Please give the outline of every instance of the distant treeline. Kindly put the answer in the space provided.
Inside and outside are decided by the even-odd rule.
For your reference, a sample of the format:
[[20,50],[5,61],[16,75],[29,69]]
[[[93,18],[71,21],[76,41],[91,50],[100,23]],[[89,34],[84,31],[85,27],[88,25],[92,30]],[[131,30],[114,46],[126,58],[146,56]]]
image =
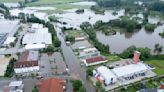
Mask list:
[[[142,9],[147,8],[149,10],[157,11],[162,12],[164,13],[164,2],[159,0],[92,0],[96,2],[97,2],[98,6],[103,7],[131,7],[138,6],[138,8],[142,8],[140,7],[144,8]],[[134,2],[142,2],[142,4],[140,5]]]

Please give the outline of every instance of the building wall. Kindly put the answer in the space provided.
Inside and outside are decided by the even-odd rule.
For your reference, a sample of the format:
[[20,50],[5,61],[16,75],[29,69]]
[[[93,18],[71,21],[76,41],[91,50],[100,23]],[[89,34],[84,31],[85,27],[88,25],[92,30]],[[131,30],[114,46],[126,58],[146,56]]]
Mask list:
[[86,66],[90,66],[99,64],[107,62],[108,60],[96,62],[88,64],[86,61],[87,60],[82,61],[84,62]]
[[19,74],[24,73],[37,72],[39,71],[39,66],[34,66],[32,67],[17,68],[14,68],[15,73]]

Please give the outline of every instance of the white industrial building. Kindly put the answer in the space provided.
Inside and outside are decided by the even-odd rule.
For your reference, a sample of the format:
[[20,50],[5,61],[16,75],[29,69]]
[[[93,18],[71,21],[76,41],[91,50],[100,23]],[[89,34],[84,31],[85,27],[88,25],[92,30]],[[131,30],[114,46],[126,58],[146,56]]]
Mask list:
[[109,85],[115,83],[117,81],[117,77],[115,76],[113,72],[106,67],[105,66],[101,66],[97,68],[95,72],[93,72],[94,76],[100,81],[104,83],[105,85]]
[[15,38],[16,37],[13,37],[16,32],[20,26],[19,22],[20,24],[20,21],[18,20],[11,20],[13,21],[10,20],[0,19],[0,47],[5,47],[9,45],[10,45],[11,42],[14,42]]
[[46,45],[44,44],[27,44],[29,45],[25,45],[25,49],[28,50],[35,50],[42,49],[46,48]]
[[112,69],[108,69],[107,67],[103,66],[98,67],[94,72],[93,70],[93,73],[97,80],[98,79],[100,81],[104,82],[105,85],[109,85],[109,84],[114,83],[118,80],[121,81],[125,81],[129,80],[134,79],[137,77],[141,76],[145,76],[147,71],[149,71],[150,70],[147,65],[146,65],[143,63],[140,62],[136,64],[131,64],[119,67]]
[[23,39],[22,44],[26,45],[31,44],[43,44],[48,45],[52,44],[52,37],[50,33],[29,33],[27,34],[23,37]]
[[31,28],[32,29],[27,31],[30,32],[25,35],[24,36],[22,41],[22,45],[23,44],[25,45],[25,49],[28,50],[36,50],[46,48],[47,46],[52,44],[52,35],[49,33],[48,28],[45,27],[41,24],[37,23],[33,23],[31,27]]
[[16,39],[16,37],[7,37],[7,38],[3,44],[5,45],[3,46],[8,46],[9,47],[11,42],[12,44]]
[[4,34],[7,33],[9,37],[10,36],[13,36],[16,32],[20,26],[19,23],[21,22],[18,20],[11,20],[13,21],[9,20],[1,19],[0,22],[0,27],[1,31],[0,29],[0,34]]
[[129,78],[130,77],[136,77],[141,75],[150,69],[143,63],[140,62],[136,64],[131,64],[124,66],[112,69],[112,70],[116,76],[120,79],[125,79],[125,80]]
[[34,23],[33,23],[31,27],[31,30],[28,31],[34,33],[40,29],[44,28],[43,27],[43,25],[42,24]]

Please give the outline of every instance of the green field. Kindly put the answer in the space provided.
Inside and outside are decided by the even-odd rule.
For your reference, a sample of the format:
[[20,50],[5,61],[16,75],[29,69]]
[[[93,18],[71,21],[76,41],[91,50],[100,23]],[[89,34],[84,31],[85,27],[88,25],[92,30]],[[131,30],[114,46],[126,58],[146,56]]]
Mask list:
[[54,7],[57,9],[55,10],[45,10],[40,12],[45,12],[49,14],[51,14],[55,12],[56,13],[61,13],[65,10],[75,8],[85,9],[91,7],[89,6],[83,6],[71,5],[70,3],[74,2],[85,1],[83,0],[39,0],[39,1],[27,4],[26,6],[47,6]]
[[91,7],[89,6],[80,6],[68,4],[59,4],[57,5],[49,5],[50,7],[54,7],[57,9],[53,10],[42,10],[39,12],[45,12],[49,14],[56,13],[63,13],[64,10],[73,9],[73,8],[80,9],[88,9]]
[[152,60],[144,62],[148,64],[149,64],[155,67],[155,69],[153,70],[156,74],[161,75],[163,75],[164,73],[164,60]]
[[79,37],[87,35],[82,31],[80,30],[68,30],[64,32],[66,33],[66,34],[70,36]]
[[0,3],[6,2],[9,3],[7,2],[11,3],[15,3],[21,1],[25,1],[23,0],[0,0]]
[[29,5],[27,6],[34,6],[47,5],[53,5],[64,4],[74,2],[81,1],[83,0],[39,0],[39,1],[27,4]]
[[[85,0],[38,0],[38,1],[26,4],[26,6],[30,6],[28,7],[33,6],[42,6],[40,7],[45,6],[54,7],[57,9],[53,10],[42,10],[39,12],[45,12],[49,14],[56,13],[61,13],[65,10],[74,8],[83,9],[87,9],[91,7],[89,6],[87,6],[73,5],[69,3],[84,1]],[[21,1],[25,1],[23,0],[0,0],[0,3],[5,2],[10,2],[14,3],[15,1],[15,3]]]

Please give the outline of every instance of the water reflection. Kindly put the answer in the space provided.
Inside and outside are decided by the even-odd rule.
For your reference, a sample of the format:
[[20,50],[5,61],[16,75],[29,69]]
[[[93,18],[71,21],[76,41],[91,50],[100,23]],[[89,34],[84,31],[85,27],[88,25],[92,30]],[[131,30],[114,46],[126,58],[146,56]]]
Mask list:
[[[161,38],[158,34],[163,31],[164,27],[164,25],[157,27],[153,33],[150,33],[143,28],[140,30],[136,31],[133,33],[121,32],[117,32],[116,35],[108,36],[104,35],[103,33],[99,32],[96,33],[97,35],[98,40],[103,43],[107,45],[107,43],[110,47],[111,54],[112,53],[116,52],[117,53],[121,53],[122,51],[130,46],[134,45],[138,47],[147,47],[151,49],[153,54],[154,46],[157,42],[158,43],[162,45],[164,48],[164,39]],[[162,53],[164,53],[163,51]]]

